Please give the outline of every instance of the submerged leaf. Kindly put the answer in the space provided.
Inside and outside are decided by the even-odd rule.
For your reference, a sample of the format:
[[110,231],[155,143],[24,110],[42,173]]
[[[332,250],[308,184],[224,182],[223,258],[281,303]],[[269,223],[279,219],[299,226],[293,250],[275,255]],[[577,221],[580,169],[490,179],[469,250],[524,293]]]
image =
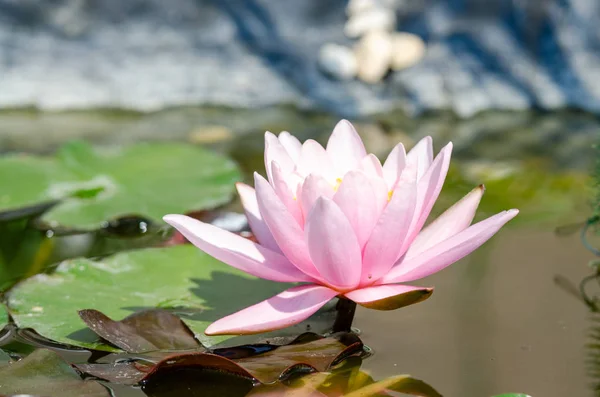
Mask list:
[[116,149],[95,149],[82,141],[67,143],[58,152],[55,158],[44,158],[27,155],[11,155],[0,158],[0,178],[3,182],[0,191],[3,200],[0,204],[0,214],[22,216],[56,203],[42,218],[50,227],[63,226],[83,230],[90,230],[102,227],[107,221],[129,215],[139,215],[160,223],[163,215],[169,213],[181,213],[213,207],[228,201],[233,193],[233,183],[240,178],[239,171],[232,161],[195,146],[176,143],[143,143]]
[[413,378],[409,375],[398,375],[370,384],[345,395],[348,397],[372,397],[377,396],[386,391],[392,391],[422,397],[441,397],[441,395],[434,389],[423,381]]
[[79,310],[79,315],[89,328],[101,337],[116,346],[130,353],[139,353],[157,350],[182,350],[202,348],[201,344],[194,338],[193,333],[177,316],[165,310],[147,310],[135,313],[120,321],[114,321],[99,311],[91,309]]
[[[93,308],[112,318],[123,318],[141,310],[162,308],[180,317],[203,345],[208,347],[231,338],[227,336],[207,337],[203,332],[210,323],[243,308],[249,304],[258,302],[284,290],[288,285],[254,278],[220,262],[189,245],[181,245],[165,248],[146,249],[126,252],[96,261],[82,258],[62,262],[52,275],[37,275],[18,284],[8,293],[8,307],[17,325],[22,328],[33,328],[42,336],[61,343],[101,350],[114,351],[118,349],[98,341],[98,336],[86,328],[76,313],[80,310]],[[309,325],[312,331],[320,333],[330,330],[336,312],[330,310],[317,315],[303,323],[285,330],[283,335],[296,335],[305,331]],[[246,343],[257,340],[253,338],[237,343]]]
[[110,397],[108,390],[96,381],[82,380],[78,373],[55,353],[45,349],[35,350],[31,355],[19,361],[0,368],[0,394],[4,395],[23,394],[30,394],[51,397]]
[[376,382],[367,374],[360,370],[360,358],[356,361],[349,360],[341,366],[336,368],[330,373],[312,373],[288,382],[280,382],[270,385],[257,386],[247,397],[340,397],[344,396],[359,397],[369,397],[390,396],[390,392],[398,392],[403,394],[424,397],[442,397],[435,389],[424,382],[407,375],[398,375]]

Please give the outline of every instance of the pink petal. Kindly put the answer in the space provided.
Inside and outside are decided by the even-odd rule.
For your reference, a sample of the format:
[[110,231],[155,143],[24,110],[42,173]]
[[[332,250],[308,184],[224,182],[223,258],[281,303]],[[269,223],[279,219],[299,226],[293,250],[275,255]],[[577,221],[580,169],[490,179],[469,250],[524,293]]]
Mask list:
[[416,197],[416,188],[414,184],[399,185],[394,192],[389,203],[381,215],[370,236],[363,253],[363,272],[361,278],[361,284],[363,285],[371,283],[386,274],[392,267],[400,255],[402,255],[403,243],[407,235],[408,229],[415,209]]
[[255,186],[258,204],[260,212],[282,253],[299,269],[303,272],[318,280],[322,279],[321,278],[310,258],[307,246],[304,239],[304,232],[286,207],[278,197],[269,183],[259,174],[255,172]]
[[383,171],[382,166],[378,158],[373,154],[369,154],[361,160],[361,165],[360,169],[368,175],[372,177],[376,177],[383,178]]
[[370,178],[361,171],[349,171],[345,176],[333,199],[345,215],[351,224],[361,249],[364,247],[378,219],[379,213],[379,207],[375,193],[371,186]]
[[302,145],[299,140],[288,132],[284,131],[279,134],[278,138],[280,142],[284,147],[291,158],[294,162],[298,162],[300,155]]
[[309,213],[318,197],[325,196],[323,197],[332,198],[335,192],[332,185],[319,175],[314,174],[310,174],[304,181],[300,191],[300,202],[304,217],[304,219],[307,219]]
[[389,190],[393,190],[406,164],[406,156],[405,149],[402,143],[398,143],[392,150],[388,156],[383,166],[383,175],[386,182]]
[[297,187],[292,185],[298,184],[298,180],[293,173],[284,174],[277,162],[273,161],[271,164],[272,174],[271,184],[276,194],[294,218],[298,224],[302,226],[305,223],[299,203],[295,194]]
[[324,286],[312,285],[305,285],[288,289],[273,297],[228,316],[218,320],[210,325],[204,332],[208,335],[231,334],[254,334],[288,327],[296,324],[308,318],[339,293]]
[[404,244],[403,250],[408,249],[408,247],[414,240],[426,221],[442,189],[449,166],[452,148],[452,143],[449,143],[441,150],[431,166],[418,182],[417,187],[417,200],[414,215],[409,230],[407,238]]
[[377,283],[384,284],[402,282],[407,282],[419,279],[438,272],[453,263],[461,259],[472,252],[479,247],[489,239],[506,223],[518,214],[518,210],[514,209],[502,212],[475,224],[463,231],[451,237],[420,254],[409,259],[403,259],[385,276]]
[[419,141],[408,153],[406,156],[406,164],[412,164],[417,166],[417,179],[420,179],[431,165],[433,160],[433,148],[432,139],[429,135]]
[[270,132],[265,132],[265,167],[268,178],[272,183],[271,166],[271,162],[276,161],[286,173],[294,171],[295,164],[285,148],[280,142],[275,135]]
[[390,197],[390,191],[384,179],[382,178],[378,178],[370,177],[369,179],[372,190],[375,196],[376,207],[377,209],[378,217],[380,216],[383,210],[387,205],[389,201]]
[[329,182],[334,183],[337,176],[336,175],[330,157],[323,147],[317,142],[311,139],[305,141],[302,147],[300,158],[298,162],[298,173],[304,177],[308,176],[310,174],[316,174],[324,176]]
[[393,310],[423,301],[430,297],[434,288],[429,288],[396,284],[372,286],[352,291],[345,294],[345,297],[367,308],[379,310]]
[[280,250],[271,233],[267,225],[263,220],[258,207],[256,196],[255,189],[250,186],[243,183],[236,183],[236,187],[242,203],[250,227],[254,235],[260,244],[265,247],[276,252],[280,253]]
[[363,143],[360,137],[350,122],[346,120],[341,120],[335,127],[327,143],[327,152],[330,156],[337,170],[342,176],[350,170],[358,168],[361,161],[367,154]]
[[406,260],[421,253],[439,243],[467,228],[471,223],[475,215],[477,208],[485,190],[482,184],[469,193],[422,230],[417,236],[410,246],[406,254]]
[[319,197],[310,212],[305,226],[305,235],[311,259],[321,275],[327,283],[337,288],[344,289],[356,287],[360,281],[361,271],[361,250],[351,225],[341,209],[331,200],[323,197]]
[[179,231],[198,248],[217,259],[231,266],[254,276],[278,282],[292,282],[311,281],[312,279],[301,272],[283,256],[277,253],[257,244],[252,241],[214,226],[183,215],[167,215],[163,219]]

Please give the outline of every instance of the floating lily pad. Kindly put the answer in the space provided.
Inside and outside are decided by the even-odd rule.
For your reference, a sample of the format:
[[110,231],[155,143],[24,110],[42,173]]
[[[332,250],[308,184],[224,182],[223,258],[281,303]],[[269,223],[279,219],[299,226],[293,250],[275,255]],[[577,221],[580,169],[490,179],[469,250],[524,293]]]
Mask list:
[[139,353],[160,350],[175,350],[199,349],[203,346],[194,338],[193,333],[177,316],[165,310],[155,309],[135,313],[120,321],[114,321],[99,311],[91,309],[78,311],[81,318],[91,330],[112,344],[130,353]]
[[24,359],[0,368],[0,395],[22,395],[26,394],[53,397],[110,397],[109,391],[103,386],[95,381],[82,380],[78,373],[55,353],[45,349],[39,349]]
[[537,163],[529,162],[518,163],[508,166],[495,163],[457,162],[451,166],[441,195],[434,208],[434,215],[440,213],[462,197],[478,184],[485,184],[486,191],[477,212],[476,221],[506,209],[517,208],[521,211],[519,216],[509,223],[508,227],[515,227],[519,225],[550,225],[554,227],[562,222],[571,222],[578,217],[583,221],[589,208],[589,176],[585,173],[572,171],[566,172],[557,172]]
[[356,335],[344,333],[325,338],[309,332],[300,336],[289,344],[281,346],[269,344],[258,344],[219,349],[206,352],[194,352],[162,354],[162,359],[152,363],[153,358],[161,355],[142,356],[144,361],[117,362],[106,364],[81,364],[76,366],[83,372],[115,383],[128,384],[135,384],[142,382],[146,385],[161,383],[163,378],[174,371],[189,370],[203,371],[216,370],[238,377],[244,377],[264,384],[272,383],[299,373],[318,372],[326,371],[345,358],[361,353],[363,348],[362,342]]
[[[33,328],[42,336],[58,342],[84,347],[112,351],[116,349],[97,340],[98,336],[88,329],[77,314],[79,310],[94,308],[112,318],[123,318],[141,310],[163,308],[179,316],[195,334],[199,341],[207,347],[230,338],[230,336],[206,337],[203,332],[209,324],[224,316],[267,298],[286,289],[289,285],[251,277],[216,260],[189,244],[170,247],[139,250],[126,252],[98,261],[82,258],[62,262],[52,275],[41,274],[26,280],[15,286],[8,295],[8,307],[17,325],[23,328]],[[334,315],[326,317],[326,322],[311,321],[285,330],[291,334],[301,334],[309,324],[314,332],[323,332],[331,327]]]
[[0,214],[28,214],[27,208],[40,209],[49,204],[56,203],[41,219],[51,227],[63,226],[80,230],[93,230],[102,226],[109,220],[131,215],[140,215],[152,221],[159,221],[166,213],[181,213],[213,207],[228,201],[233,193],[233,185],[240,177],[238,169],[232,161],[218,155],[194,146],[176,143],[146,143],[115,149],[95,149],[83,142],[76,141],[64,145],[54,158],[43,158],[27,155],[11,155],[0,158],[0,178],[3,182],[0,188]]

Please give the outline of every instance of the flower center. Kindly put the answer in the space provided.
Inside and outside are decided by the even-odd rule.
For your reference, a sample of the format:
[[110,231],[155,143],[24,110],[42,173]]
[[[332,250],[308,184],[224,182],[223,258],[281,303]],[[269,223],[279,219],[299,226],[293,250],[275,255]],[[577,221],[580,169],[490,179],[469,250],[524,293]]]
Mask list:
[[336,178],[336,183],[333,188],[335,192],[336,191],[339,189],[339,188],[342,182],[342,178]]

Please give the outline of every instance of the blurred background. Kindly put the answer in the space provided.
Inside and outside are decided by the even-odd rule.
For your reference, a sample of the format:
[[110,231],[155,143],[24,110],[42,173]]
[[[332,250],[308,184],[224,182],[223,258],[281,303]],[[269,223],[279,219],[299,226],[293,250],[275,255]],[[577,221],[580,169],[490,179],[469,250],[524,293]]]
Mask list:
[[459,153],[487,141],[493,142],[494,149],[484,154],[519,156],[544,141],[544,151],[553,151],[552,161],[585,168],[591,140],[597,131],[596,114],[600,109],[600,81],[595,77],[600,63],[600,31],[595,24],[600,14],[600,3],[590,0],[345,0],[315,1],[217,0],[45,0],[0,0],[0,110],[0,150],[52,151],[58,143],[70,138],[83,138],[102,143],[155,139],[185,139],[204,143],[261,131],[289,129],[298,134],[314,125],[327,132],[339,117],[364,120],[375,126],[365,134],[377,144],[377,132],[408,135],[417,138],[428,134],[454,140]]
[[370,151],[384,157],[399,140],[409,147],[426,135],[433,136],[436,149],[453,140],[455,158],[438,208],[438,212],[482,182],[488,187],[479,217],[512,207],[522,210],[518,218],[480,251],[430,281],[437,289],[432,299],[396,315],[358,310],[356,326],[364,330],[363,339],[376,353],[365,365],[379,378],[405,372],[424,379],[447,396],[484,396],[513,390],[546,397],[583,396],[596,394],[598,344],[588,343],[593,318],[586,305],[565,293],[558,285],[578,296],[577,284],[592,271],[585,264],[596,255],[584,248],[577,233],[560,238],[553,230],[567,224],[582,224],[600,206],[594,199],[595,144],[600,138],[600,1],[594,0],[25,0],[0,0],[0,152],[52,153],[67,140],[82,139],[99,146],[116,146],[143,141],[184,141],[230,155],[248,176],[255,169],[262,170],[263,132],[288,130],[302,139],[325,140],[340,117],[352,120]]

